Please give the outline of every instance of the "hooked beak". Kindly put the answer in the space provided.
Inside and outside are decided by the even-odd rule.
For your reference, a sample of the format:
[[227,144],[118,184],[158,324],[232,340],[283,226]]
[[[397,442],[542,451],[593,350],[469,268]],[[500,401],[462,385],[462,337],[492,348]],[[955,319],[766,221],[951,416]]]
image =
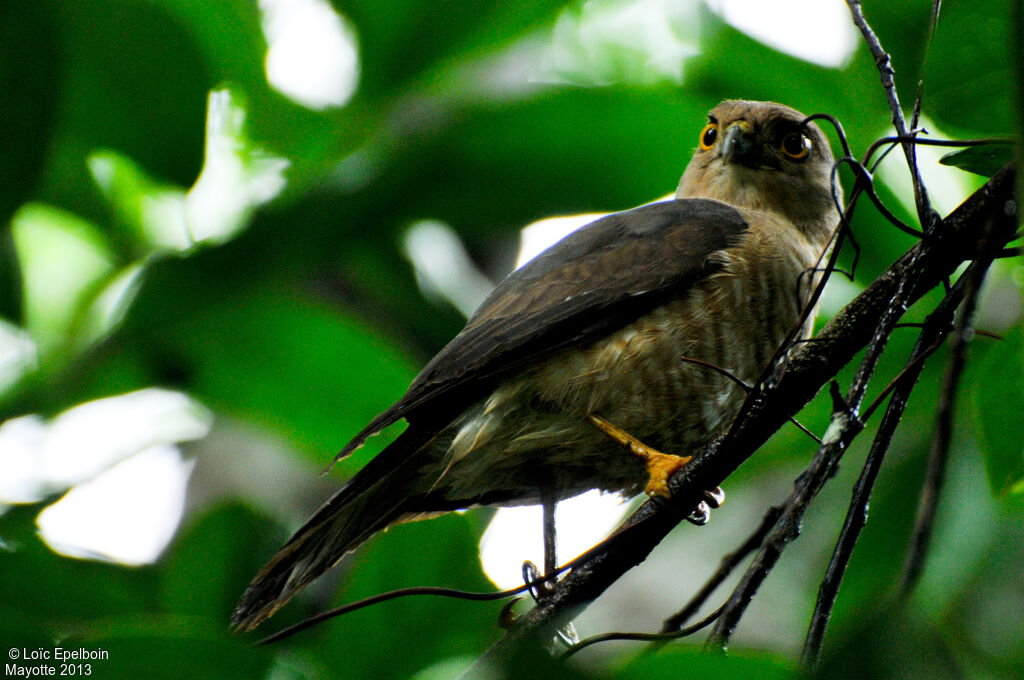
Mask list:
[[740,120],[730,124],[726,131],[719,149],[719,155],[723,162],[727,164],[737,163],[750,166],[756,165],[756,147],[754,137],[753,127],[748,121]]

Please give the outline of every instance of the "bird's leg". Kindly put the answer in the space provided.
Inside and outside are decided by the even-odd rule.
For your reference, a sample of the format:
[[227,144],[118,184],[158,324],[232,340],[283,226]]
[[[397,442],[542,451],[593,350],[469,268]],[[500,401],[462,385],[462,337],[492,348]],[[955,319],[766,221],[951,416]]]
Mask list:
[[542,498],[543,520],[544,562],[544,575],[552,578],[558,567],[557,555],[555,513],[557,503],[550,494],[544,494]]
[[598,414],[591,414],[587,417],[597,427],[644,461],[649,477],[645,490],[648,495],[657,495],[668,499],[671,495],[668,486],[668,480],[677,471],[689,463],[692,457],[662,453],[644,444],[634,437]]
[[[670,497],[668,482],[672,475],[691,461],[692,457],[667,454],[658,451],[644,444],[628,433],[597,414],[590,414],[589,419],[597,427],[643,460],[648,471],[649,479],[644,491],[649,495],[656,495],[666,498]],[[687,518],[691,523],[702,525],[707,523],[711,509],[720,507],[724,499],[724,493],[719,486],[712,490],[704,492],[705,500],[701,502]]]
[[523,564],[523,576],[526,583],[537,581],[542,575],[546,580],[531,587],[531,593],[535,600],[539,601],[548,595],[555,585],[558,566],[557,558],[555,512],[557,504],[554,495],[546,491],[541,491],[541,504],[543,516],[543,541],[544,553],[543,572],[539,574],[537,568],[532,561],[526,560]]
[[[555,514],[557,503],[556,497],[551,492],[543,492],[542,497],[544,552],[544,575],[546,579],[545,583],[538,587],[535,599],[540,599],[549,595],[554,588],[557,580],[556,573],[558,567],[557,552]],[[566,625],[556,630],[557,637],[567,648],[579,643],[579,636],[572,621],[569,621]],[[550,651],[556,651],[553,646]]]
[[[555,513],[557,502],[552,494],[545,492],[541,496],[543,515],[544,566],[543,574],[545,581],[530,588],[530,592],[535,601],[539,603],[551,594],[556,584],[556,572],[558,568],[556,540],[556,535]],[[572,620],[555,631],[557,637],[566,647],[570,647],[579,642],[579,637]],[[523,564],[522,570],[524,581],[528,583],[536,582],[540,575],[535,565],[527,559]],[[555,653],[557,648],[551,645],[550,652]]]

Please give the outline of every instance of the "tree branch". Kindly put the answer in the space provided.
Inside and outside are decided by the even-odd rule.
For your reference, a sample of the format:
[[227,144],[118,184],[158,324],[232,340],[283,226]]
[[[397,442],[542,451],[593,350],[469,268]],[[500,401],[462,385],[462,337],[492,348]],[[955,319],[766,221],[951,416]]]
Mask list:
[[764,544],[732,594],[714,628],[708,646],[724,650],[746,608],[788,544],[797,538],[803,517],[810,503],[833,475],[838,464],[850,444],[865,426],[858,413],[865,393],[893,329],[909,304],[908,296],[921,274],[915,267],[912,259],[906,275],[900,279],[882,314],[856,374],[844,400],[840,394],[838,385],[832,382],[833,411],[831,423],[811,464],[801,476],[785,506],[782,515],[766,539]]
[[[889,55],[883,48],[878,38],[866,20],[859,0],[846,0],[854,23],[861,33],[875,61],[890,109],[893,124],[898,136],[907,138],[911,133],[907,127],[895,85],[895,72]],[[913,142],[905,141],[901,143],[911,175],[919,221],[926,232],[931,230],[936,217],[933,212],[916,161],[916,150]],[[936,20],[938,9],[933,4],[933,24]]]
[[953,409],[961,374],[966,362],[967,348],[971,331],[970,324],[983,281],[996,253],[1006,243],[995,241],[992,237],[998,221],[1016,223],[1005,216],[995,216],[985,227],[982,234],[983,252],[963,277],[966,282],[963,307],[957,320],[953,335],[954,341],[943,378],[937,409],[936,425],[930,449],[924,484],[921,490],[913,534],[905,562],[900,591],[900,598],[908,598],[920,578],[933,529],[941,490],[944,483],[953,426]]
[[761,546],[769,532],[776,523],[782,511],[781,507],[771,506],[758,527],[737,549],[723,557],[719,567],[703,586],[680,611],[670,617],[663,623],[662,632],[667,633],[677,631],[697,613],[717,587],[726,580],[736,566],[748,555]]
[[[860,533],[867,521],[869,499],[880,468],[913,389],[924,365],[924,361],[950,332],[951,321],[956,308],[962,299],[964,287],[961,279],[926,320],[905,368],[898,377],[887,409],[872,444],[861,473],[854,487],[850,505],[837,543],[820,588],[808,631],[802,656],[802,662],[806,668],[813,668],[819,660],[826,629],[839,588]],[[974,262],[971,267],[976,270],[980,263]]]

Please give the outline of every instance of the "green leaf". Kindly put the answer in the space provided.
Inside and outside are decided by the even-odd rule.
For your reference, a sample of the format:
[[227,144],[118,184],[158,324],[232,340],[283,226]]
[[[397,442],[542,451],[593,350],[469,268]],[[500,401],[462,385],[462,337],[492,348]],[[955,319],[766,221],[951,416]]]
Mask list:
[[184,190],[173,185],[160,182],[152,178],[131,159],[113,150],[99,150],[90,155],[87,162],[92,176],[112,207],[117,220],[128,230],[132,249],[139,255],[148,254],[154,250],[185,250],[193,244],[185,229],[183,213]]
[[[4,223],[21,203],[29,200],[47,156],[42,150],[48,147],[53,130],[54,113],[62,96],[61,88],[56,86],[64,56],[58,46],[52,4],[44,2],[13,2],[0,4],[0,90],[4,95],[0,100],[0,117],[4,127],[3,151],[0,155],[0,177],[5,178],[0,185],[0,223]],[[0,313],[6,312],[10,307],[5,287],[0,282]],[[0,268],[5,264],[0,256]]]
[[973,373],[976,388],[972,389],[974,412],[990,485],[994,495],[1005,495],[1024,481],[1024,429],[1019,426],[1024,413],[1024,327],[1018,324],[1005,334],[1003,340],[988,347]]
[[[501,634],[496,625],[501,604],[492,602],[470,602],[425,596],[404,598],[365,609],[323,625],[331,643],[325,644],[338,668],[344,667],[354,677],[403,679],[436,661],[462,655],[478,656]],[[361,549],[348,572],[344,574],[343,601],[347,602],[401,587],[424,585],[439,585],[473,591],[494,590],[480,572],[474,516],[450,514],[441,518],[401,525],[379,535]],[[355,640],[375,642],[371,644],[359,643],[359,654],[351,654],[348,645]]]
[[409,3],[391,3],[362,0],[343,2],[335,0],[334,5],[352,19],[357,31],[363,60],[361,88],[373,96],[388,96],[424,73],[428,76],[445,61],[455,58],[481,57],[509,44],[516,38],[547,20],[552,20],[557,12],[567,2],[493,0],[483,3],[472,0],[454,0],[440,4],[419,2]]
[[204,163],[198,178],[187,192],[175,186],[155,181],[129,158],[110,150],[97,151],[87,159],[93,177],[112,205],[117,216],[132,232],[135,249],[145,254],[162,250],[185,251],[202,242],[221,243],[236,235],[248,222],[255,208],[275,197],[284,187],[283,173],[289,162],[268,154],[250,142],[245,131],[246,110],[236,94],[225,88],[210,92],[208,99]]
[[144,614],[154,594],[153,570],[146,568],[129,568],[110,564],[63,557],[52,552],[39,538],[35,521],[40,510],[55,499],[51,498],[41,503],[14,507],[0,517],[0,533],[4,542],[0,548],[0,577],[5,583],[18,585],[6,588],[0,606],[0,620],[17,622],[28,630],[36,630],[53,641],[83,623],[104,616]]
[[136,263],[127,266],[107,278],[94,297],[81,320],[81,335],[84,340],[97,341],[115,329],[123,320],[141,285],[145,269],[144,264]]
[[[970,2],[943,3],[936,31],[930,49],[924,76],[924,113],[945,129],[967,129],[992,134],[1006,134],[1016,130],[1016,122],[1012,104],[1014,76],[1011,46],[1020,39],[1014,32],[1014,23],[1011,17],[1013,0],[974,0]],[[903,66],[897,62],[897,72]]]
[[108,658],[90,661],[90,674],[96,677],[134,679],[140,678],[176,680],[184,676],[214,680],[228,680],[265,677],[274,660],[273,652],[256,648],[238,638],[232,638],[225,628],[211,625],[207,621],[190,617],[160,616],[135,617],[119,616],[94,622],[81,632],[61,640],[61,648],[106,651]]
[[273,523],[239,504],[231,504],[212,508],[196,519],[176,541],[164,559],[159,577],[162,609],[170,613],[202,617],[215,627],[226,628],[235,605],[245,586],[262,565],[264,556],[277,547],[285,538]]
[[[189,392],[216,410],[275,429],[323,465],[358,430],[405,391],[414,374],[413,367],[396,346],[363,323],[283,283],[261,282],[254,288],[225,287],[196,278],[192,258],[188,261],[168,261],[166,269],[181,277],[164,280],[139,301],[127,322],[133,341],[149,345],[173,373],[183,376]],[[365,455],[380,448],[380,437],[353,459],[365,463]],[[227,254],[218,250],[210,259],[223,263]]]
[[184,201],[183,221],[190,239],[196,242],[223,242],[234,236],[248,221],[256,207],[272,199],[283,189],[285,181],[283,174],[289,163],[264,151],[250,142],[245,130],[246,107],[228,87],[209,92],[203,168]]
[[727,656],[710,654],[696,646],[683,646],[663,650],[655,655],[643,655],[625,665],[611,676],[617,680],[656,680],[685,677],[722,677],[734,680],[787,680],[800,677],[795,664],[775,655],[755,652],[732,652]]
[[25,326],[44,351],[53,349],[67,339],[82,341],[79,315],[94,298],[97,289],[114,270],[115,262],[102,233],[91,223],[67,212],[46,205],[30,204],[20,209],[13,219],[12,231],[23,275]]
[[990,144],[992,145],[969,147],[943,155],[939,162],[945,165],[956,167],[986,177],[990,177],[1007,164],[1013,160],[1014,148],[1011,144]]
[[39,198],[95,220],[104,215],[86,165],[86,157],[97,148],[112,148],[131,158],[154,175],[182,185],[191,181],[199,168],[203,145],[203,120],[206,92],[216,84],[197,50],[195,36],[172,15],[152,2],[132,4],[130,11],[114,0],[54,0],[54,25],[60,40],[61,67],[58,82],[50,85],[60,91],[60,106],[53,124],[57,142],[47,150],[45,172],[37,189]]

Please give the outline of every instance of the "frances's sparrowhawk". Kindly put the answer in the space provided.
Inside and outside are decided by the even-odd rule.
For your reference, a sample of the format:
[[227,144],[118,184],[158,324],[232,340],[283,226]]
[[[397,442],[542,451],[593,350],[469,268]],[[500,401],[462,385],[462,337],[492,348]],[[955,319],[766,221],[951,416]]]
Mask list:
[[[233,621],[242,630],[254,627],[347,553],[388,525],[477,505],[513,505],[563,499],[591,489],[667,494],[667,477],[696,449],[731,424],[744,397],[744,389],[726,374],[751,385],[798,322],[815,277],[810,275],[825,250],[837,218],[830,190],[832,155],[824,135],[799,112],[773,102],[725,101],[712,110],[673,199],[606,216],[566,237],[500,283],[455,338],[427,364],[401,399],[360,431],[338,456],[348,455],[369,436],[404,418],[406,430],[328,500],[254,578],[237,608]],[[623,450],[624,437],[644,445]],[[809,336],[812,315],[800,331]]]

